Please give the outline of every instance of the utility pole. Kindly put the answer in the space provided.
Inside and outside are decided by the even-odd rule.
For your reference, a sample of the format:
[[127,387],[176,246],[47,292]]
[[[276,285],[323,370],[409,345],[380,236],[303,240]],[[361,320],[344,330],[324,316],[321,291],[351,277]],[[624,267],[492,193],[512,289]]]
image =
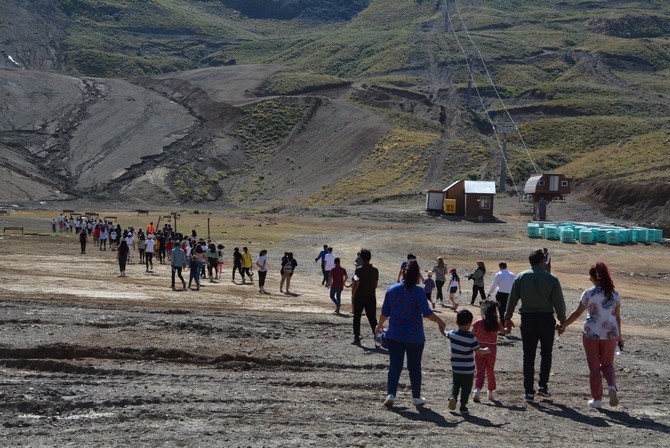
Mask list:
[[466,61],[468,68],[468,80],[466,96],[466,111],[470,112],[472,110],[471,106],[472,96],[472,80],[473,82],[471,54],[468,53],[466,57]]
[[444,3],[444,11],[445,16],[444,23],[444,33],[449,32],[449,16],[447,0],[445,0]]
[[510,122],[504,122],[496,124],[496,132],[502,136],[502,155],[500,175],[499,188],[499,192],[504,192],[506,184],[507,158],[507,134],[512,132],[516,129],[514,123]]

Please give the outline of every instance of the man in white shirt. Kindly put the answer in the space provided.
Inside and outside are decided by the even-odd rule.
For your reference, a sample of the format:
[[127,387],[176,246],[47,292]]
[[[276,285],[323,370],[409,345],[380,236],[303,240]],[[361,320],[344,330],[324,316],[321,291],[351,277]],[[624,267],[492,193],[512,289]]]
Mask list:
[[[327,279],[328,279],[330,275],[330,271],[335,267],[335,257],[332,252],[334,248],[328,247],[327,252],[323,258],[324,262],[323,271]],[[330,287],[329,280],[326,280],[326,288]]]
[[135,242],[132,231],[128,231],[127,235],[125,239],[126,242],[128,246],[129,251],[128,256],[128,263],[130,264],[132,263],[132,259],[135,247]]
[[498,304],[499,315],[501,324],[504,324],[504,315],[507,305],[508,298],[512,288],[515,277],[515,274],[507,270],[507,265],[505,261],[500,261],[499,266],[500,271],[496,273],[488,292],[488,298],[490,299],[493,292],[497,290],[495,298]]
[[145,255],[146,273],[153,273],[153,257],[155,245],[155,240],[153,234],[148,234],[147,239],[145,243]]

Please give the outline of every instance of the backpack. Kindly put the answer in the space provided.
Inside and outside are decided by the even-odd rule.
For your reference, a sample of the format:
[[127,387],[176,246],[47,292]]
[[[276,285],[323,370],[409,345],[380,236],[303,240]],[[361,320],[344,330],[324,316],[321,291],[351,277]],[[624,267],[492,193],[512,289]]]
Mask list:
[[292,260],[288,259],[283,266],[283,273],[292,273],[293,271],[293,267]]

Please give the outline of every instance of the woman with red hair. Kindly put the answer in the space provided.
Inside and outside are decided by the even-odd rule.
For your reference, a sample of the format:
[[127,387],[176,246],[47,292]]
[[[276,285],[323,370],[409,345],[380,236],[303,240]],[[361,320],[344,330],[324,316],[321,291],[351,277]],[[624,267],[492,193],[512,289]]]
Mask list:
[[589,274],[593,286],[583,292],[578,306],[566,320],[558,327],[559,335],[587,309],[587,314],[582,333],[583,344],[590,373],[590,387],[592,398],[588,403],[592,408],[601,408],[603,395],[602,376],[606,379],[609,391],[609,401],[611,406],[617,406],[619,402],[613,364],[617,344],[622,345],[620,309],[621,299],[615,288],[607,265],[601,261],[590,267]]

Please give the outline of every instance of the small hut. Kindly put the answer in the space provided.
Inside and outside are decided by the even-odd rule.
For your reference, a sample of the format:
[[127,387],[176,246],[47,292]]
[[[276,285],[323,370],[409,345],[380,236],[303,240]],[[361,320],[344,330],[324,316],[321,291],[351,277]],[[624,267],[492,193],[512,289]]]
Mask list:
[[433,212],[444,213],[444,192],[441,190],[427,190],[426,195],[426,210],[429,212]]
[[477,181],[459,180],[447,187],[444,191],[444,195],[445,203],[450,200],[455,201],[455,205],[456,215],[475,218],[481,221],[487,221],[493,218],[493,210],[496,187],[494,181]]

